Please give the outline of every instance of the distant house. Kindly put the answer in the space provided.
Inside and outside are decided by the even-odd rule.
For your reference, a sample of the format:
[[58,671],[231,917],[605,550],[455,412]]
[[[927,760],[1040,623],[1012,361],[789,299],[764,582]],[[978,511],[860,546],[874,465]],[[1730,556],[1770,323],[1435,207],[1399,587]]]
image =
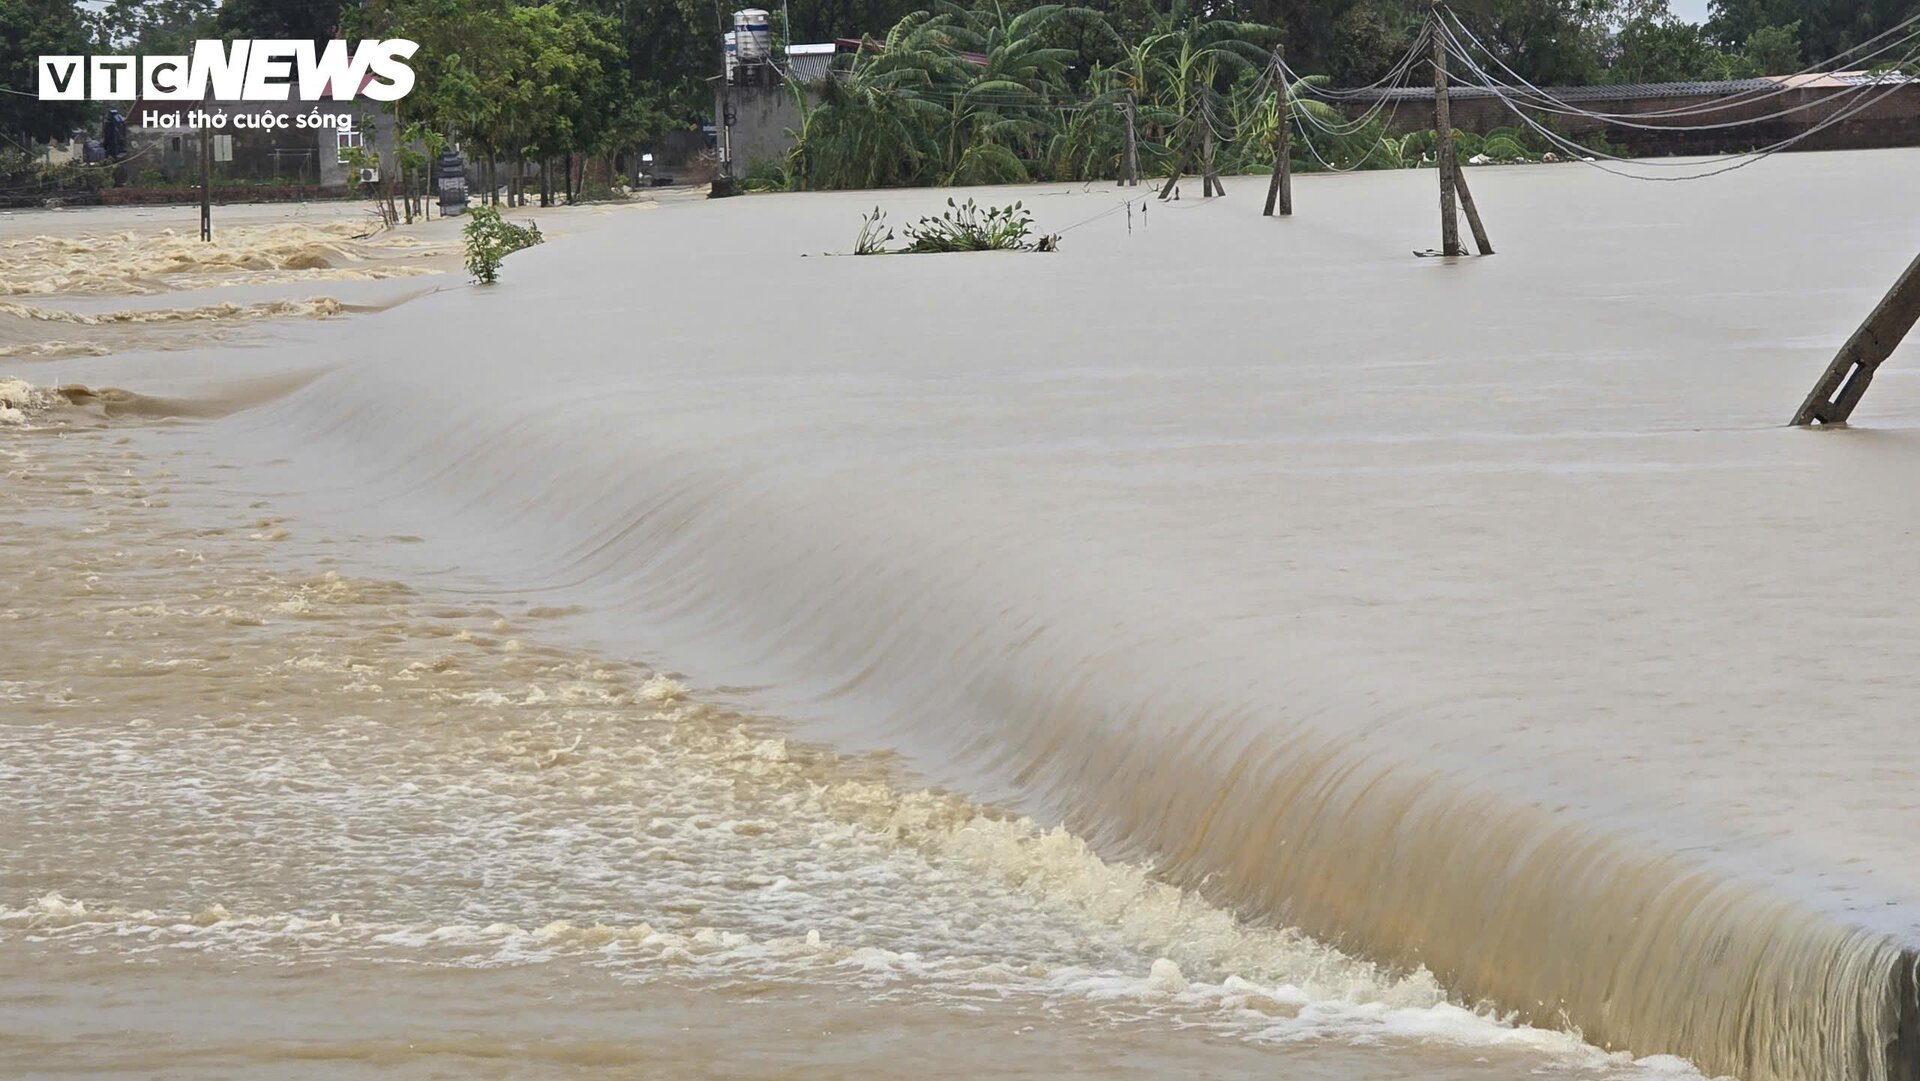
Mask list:
[[803,120],[796,89],[810,100],[815,96],[808,88],[830,77],[834,56],[859,48],[858,41],[787,45],[784,59],[755,62],[745,61],[730,65],[725,81],[715,77],[715,128],[725,125],[730,112],[733,173],[744,178],[758,162],[780,159],[794,145],[791,132],[798,129]]
[[[794,143],[793,133],[804,121],[796,94],[817,101],[817,92],[811,89],[832,76],[835,58],[861,52],[883,52],[886,45],[873,39],[840,38],[832,42],[786,46],[784,59],[730,64],[726,81],[715,78],[715,125],[724,124],[730,104],[732,113],[731,140],[735,176],[745,177],[756,163],[784,156]],[[963,58],[983,67],[988,58],[978,53],[960,53]]]
[[[213,127],[213,175],[216,181],[280,182],[340,191],[365,178],[349,172],[350,151],[364,147],[377,154],[382,164],[395,162],[397,139],[393,122],[368,101],[327,99],[316,102],[136,101],[123,111],[127,119],[128,153],[124,163],[128,180],[138,185],[140,176],[160,179],[169,184],[196,181],[200,170],[200,132],[187,126],[191,114],[202,110],[227,117],[227,124]],[[308,127],[253,126],[260,117],[279,116],[324,118],[324,124]]]

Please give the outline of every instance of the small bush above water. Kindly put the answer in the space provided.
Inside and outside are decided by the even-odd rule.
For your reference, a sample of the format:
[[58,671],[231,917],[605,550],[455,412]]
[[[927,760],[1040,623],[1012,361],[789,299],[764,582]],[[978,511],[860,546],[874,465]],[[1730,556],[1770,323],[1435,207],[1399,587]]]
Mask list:
[[497,280],[501,262],[507,254],[544,242],[543,237],[536,223],[529,222],[524,226],[505,221],[497,208],[482,206],[469,211],[469,219],[463,230],[465,241],[466,267],[477,283],[490,284]]
[[904,248],[891,249],[884,246],[895,236],[885,223],[885,214],[877,208],[864,218],[860,235],[856,238],[855,255],[979,251],[1056,251],[1057,235],[1031,240],[1032,217],[1019,201],[1007,207],[980,207],[972,198],[961,204],[949,197],[948,210],[902,227],[907,243]]

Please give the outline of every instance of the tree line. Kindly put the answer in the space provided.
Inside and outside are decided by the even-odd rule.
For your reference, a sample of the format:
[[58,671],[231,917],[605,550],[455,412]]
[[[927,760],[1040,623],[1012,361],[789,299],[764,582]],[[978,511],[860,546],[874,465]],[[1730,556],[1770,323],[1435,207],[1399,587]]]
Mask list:
[[[508,160],[547,160],[564,154],[608,158],[711,118],[710,79],[720,67],[719,39],[735,4],[702,0],[231,0],[0,0],[0,86],[0,133],[21,149],[98,123],[97,106],[34,101],[35,57],[45,53],[176,52],[197,38],[407,37],[419,41],[417,90],[399,105],[394,122]],[[1284,44],[1291,66],[1340,86],[1372,82],[1400,57],[1426,17],[1425,0],[1085,0],[1071,7],[1017,0],[926,10],[926,0],[762,0],[785,42],[869,39],[902,50],[898,58],[859,57],[832,90],[834,111],[812,113],[805,139],[821,150],[826,128],[871,123],[873,128],[839,136],[850,146],[942,140],[947,171],[956,176],[1010,176],[1012,160],[1076,162],[1095,154],[1092,119],[1068,119],[1042,133],[1005,96],[1057,100],[1107,92],[1130,83],[1153,125],[1162,106],[1178,112],[1196,69],[1224,93],[1274,44]],[[1674,17],[1666,0],[1455,0],[1454,9],[1519,74],[1541,85],[1689,80],[1785,73],[1843,51],[1919,12],[1920,0],[1713,0],[1709,22],[1697,26]],[[953,53],[987,54],[987,71],[960,70]],[[951,95],[970,90],[981,109],[955,105]],[[890,103],[879,98],[909,85],[922,91]],[[818,169],[817,158],[794,163],[802,171]],[[929,145],[901,160],[927,159]],[[931,115],[944,94],[946,116]]]

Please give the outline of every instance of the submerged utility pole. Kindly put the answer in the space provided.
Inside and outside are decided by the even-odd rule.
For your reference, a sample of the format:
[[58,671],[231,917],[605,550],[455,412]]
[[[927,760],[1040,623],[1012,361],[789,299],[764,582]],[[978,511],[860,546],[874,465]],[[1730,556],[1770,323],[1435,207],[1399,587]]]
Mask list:
[[1444,37],[1441,31],[1438,0],[1430,0],[1429,20],[1433,39],[1433,53],[1435,110],[1436,162],[1439,175],[1442,242],[1442,254],[1448,257],[1461,256],[1456,204],[1456,182],[1457,156],[1453,138],[1448,94],[1447,55]]
[[1277,92],[1278,123],[1276,132],[1273,171],[1262,216],[1274,216],[1277,212],[1279,216],[1292,216],[1290,165],[1290,143],[1291,109],[1282,48],[1275,47],[1274,79]]
[[1181,155],[1177,160],[1157,197],[1164,202],[1172,196],[1180,179],[1195,155],[1196,134],[1195,129],[1195,111],[1191,105],[1185,119],[1187,126],[1187,135]]
[[1200,89],[1201,99],[1200,106],[1203,126],[1203,198],[1209,198],[1216,194],[1224,196],[1224,192],[1215,169],[1215,146],[1213,112],[1210,91],[1211,87]]
[[1483,256],[1495,254],[1481,221],[1471,193],[1466,181],[1465,172],[1456,168],[1454,181],[1462,208],[1467,218],[1479,254]]
[[210,208],[210,178],[212,153],[211,144],[211,127],[206,110],[202,110],[200,130],[200,233],[202,242],[210,242],[212,234]]
[[1126,123],[1122,183],[1126,186],[1138,186],[1137,114],[1136,105],[1132,92],[1128,91],[1121,105]]
[[1845,423],[1862,398],[1879,365],[1889,357],[1920,319],[1920,257],[1916,257],[1834,358],[1792,420],[1793,426]]
[[721,114],[716,118],[717,170],[709,191],[709,198],[722,198],[737,194],[733,172],[731,133],[735,118],[734,107],[731,91],[734,76],[733,65],[728,63],[727,47],[725,43],[727,22],[718,0],[714,0],[716,21],[720,28],[722,41],[720,83]]

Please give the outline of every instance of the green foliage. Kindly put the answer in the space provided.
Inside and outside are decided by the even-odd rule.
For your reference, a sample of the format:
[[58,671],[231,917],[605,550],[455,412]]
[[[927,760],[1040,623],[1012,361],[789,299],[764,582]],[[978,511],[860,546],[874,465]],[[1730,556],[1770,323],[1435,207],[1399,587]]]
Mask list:
[[870,214],[863,217],[862,226],[855,243],[854,254],[859,255],[885,254],[887,250],[885,245],[894,239],[894,234],[886,225],[884,212],[877,207]]
[[355,36],[407,37],[421,45],[411,62],[417,78],[414,91],[399,104],[410,122],[452,136],[487,155],[532,161],[571,152],[609,152],[609,133],[643,139],[658,132],[658,111],[653,99],[627,83],[616,22],[568,0],[516,4],[507,0],[368,0],[347,12],[349,32]]
[[223,0],[214,19],[215,35],[226,39],[241,38],[308,40],[319,42],[333,38],[341,24],[346,0]]
[[[1728,50],[1742,50],[1748,58],[1771,69],[1762,74],[1785,74],[1846,51],[1912,16],[1916,10],[1913,0],[1713,0],[1706,30],[1710,37]],[[1797,46],[1791,58],[1778,48],[1784,41],[1774,34],[1755,42],[1756,33],[1769,29],[1789,30]],[[1878,59],[1898,58],[1899,51]]]
[[949,209],[936,216],[923,217],[917,223],[903,227],[908,253],[930,253],[995,250],[1030,251],[1036,247],[1029,239],[1032,221],[1030,213],[1018,202],[1006,207],[979,207],[972,198],[958,205],[950,198],[946,201]]
[[189,53],[195,40],[215,36],[214,18],[218,5],[216,0],[108,0],[90,13],[90,29],[98,45],[111,51],[178,55]]
[[1746,39],[1742,54],[1757,75],[1786,75],[1798,71],[1801,67],[1800,24],[1798,20],[1783,26],[1768,26],[1756,28]]
[[469,219],[463,230],[466,267],[476,282],[489,285],[497,280],[501,263],[507,254],[544,242],[537,224],[530,222],[523,226],[505,221],[497,208],[482,206],[469,211]]
[[1706,37],[1701,27],[1678,19],[1662,3],[1630,19],[1615,35],[1613,62],[1605,77],[1606,81],[1616,83],[1671,82],[1720,77],[1723,73],[1723,59]]
[[1031,239],[1032,217],[1020,201],[1005,207],[982,207],[970,198],[962,204],[949,197],[947,210],[902,227],[907,244],[895,250],[885,246],[894,239],[894,233],[887,227],[884,213],[878,208],[864,216],[853,254],[938,253],[981,251],[1054,251],[1057,238],[1048,236],[1036,242]]
[[1483,143],[1479,152],[1496,162],[1508,163],[1534,160],[1535,156],[1517,141],[1505,136],[1487,138]]
[[89,102],[37,100],[38,56],[88,54],[90,32],[72,0],[0,0],[0,85],[19,92],[0,94],[0,136],[22,145],[38,141],[66,138],[74,128],[90,125],[98,109]]
[[52,163],[31,158],[27,155],[14,150],[0,150],[0,197],[12,197],[17,200],[85,192],[95,192],[108,185],[111,179],[110,170],[99,165],[91,166],[76,162]]

